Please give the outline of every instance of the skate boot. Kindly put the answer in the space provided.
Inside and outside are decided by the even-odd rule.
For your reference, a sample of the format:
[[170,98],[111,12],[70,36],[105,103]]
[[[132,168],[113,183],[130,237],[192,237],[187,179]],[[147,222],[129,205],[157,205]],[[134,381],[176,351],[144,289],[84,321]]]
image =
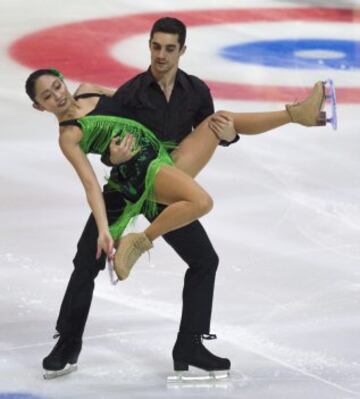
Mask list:
[[133,266],[140,257],[144,252],[150,250],[153,246],[151,242],[144,233],[130,233],[120,239],[120,243],[116,251],[114,258],[114,269],[116,273],[119,280],[123,280],[127,278]]
[[[216,339],[216,335],[200,334],[188,334],[179,332],[173,351],[173,358],[175,374],[176,375],[168,377],[168,382],[190,381],[213,380],[228,378],[231,365],[230,360],[226,358],[221,358],[213,354],[207,349],[205,347],[202,342],[203,339]],[[200,373],[193,375],[183,372],[188,371],[190,365],[192,366],[207,372],[208,373]]]
[[306,126],[322,126],[326,125],[326,112],[322,111],[323,105],[324,107],[326,97],[325,94],[325,83],[319,80],[314,86],[310,95],[306,99],[301,102],[286,105],[286,109],[290,116],[292,122],[300,124]]
[[43,359],[44,379],[52,379],[72,372],[77,370],[77,362],[82,346],[82,342],[81,338],[76,338],[66,335],[55,334],[54,339],[59,337],[58,341],[48,356]]

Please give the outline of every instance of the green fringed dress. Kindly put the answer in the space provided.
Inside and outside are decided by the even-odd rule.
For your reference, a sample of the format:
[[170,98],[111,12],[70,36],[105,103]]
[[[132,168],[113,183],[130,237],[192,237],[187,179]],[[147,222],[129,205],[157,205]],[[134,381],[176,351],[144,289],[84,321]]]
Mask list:
[[74,120],[61,122],[60,126],[76,125],[82,129],[83,136],[79,144],[85,153],[103,154],[107,149],[112,139],[117,136],[122,140],[127,133],[133,134],[136,144],[133,149],[134,155],[132,159],[117,166],[117,180],[108,180],[113,189],[121,192],[126,200],[126,206],[122,214],[110,227],[110,231],[114,239],[119,239],[131,219],[143,212],[152,215],[156,214],[157,205],[154,199],[153,187],[156,175],[162,165],[174,165],[168,151],[176,146],[172,143],[160,141],[151,131],[141,124],[133,120],[116,116],[100,115],[88,115]]

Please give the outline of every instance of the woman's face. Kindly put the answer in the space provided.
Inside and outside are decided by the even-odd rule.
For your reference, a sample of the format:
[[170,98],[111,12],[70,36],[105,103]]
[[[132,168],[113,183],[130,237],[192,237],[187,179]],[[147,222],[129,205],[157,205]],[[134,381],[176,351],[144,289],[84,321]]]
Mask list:
[[39,106],[41,106],[37,108],[42,109],[55,114],[60,114],[64,112],[70,106],[71,95],[68,90],[65,84],[62,80],[55,76],[51,75],[44,75],[37,79],[35,86],[35,99]]

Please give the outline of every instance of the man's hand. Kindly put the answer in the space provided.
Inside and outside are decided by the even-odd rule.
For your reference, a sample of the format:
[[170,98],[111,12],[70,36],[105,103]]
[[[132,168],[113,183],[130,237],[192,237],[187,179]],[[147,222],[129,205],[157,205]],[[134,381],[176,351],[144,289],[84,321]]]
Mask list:
[[137,151],[134,151],[133,148],[135,144],[135,140],[134,136],[130,134],[126,134],[126,135],[122,141],[119,137],[114,137],[111,142],[109,147],[110,151],[110,160],[111,164],[116,165],[127,161],[131,159],[135,155]]
[[224,140],[230,142],[234,140],[237,134],[234,127],[234,123],[232,118],[227,114],[221,111],[218,111],[210,117],[208,124],[209,127],[220,140]]

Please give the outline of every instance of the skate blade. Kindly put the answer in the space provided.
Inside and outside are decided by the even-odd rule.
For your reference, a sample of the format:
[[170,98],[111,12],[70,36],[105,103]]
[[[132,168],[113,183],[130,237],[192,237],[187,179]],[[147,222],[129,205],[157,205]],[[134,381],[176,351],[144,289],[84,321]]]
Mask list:
[[56,378],[62,376],[66,375],[77,370],[77,364],[68,364],[61,370],[54,371],[52,370],[43,370],[45,371],[43,375],[44,379],[48,380]]
[[337,130],[337,108],[336,95],[336,91],[334,83],[332,79],[328,79],[323,82],[327,89],[326,98],[326,99],[330,106],[331,110],[331,117],[327,118],[326,117],[326,122],[331,124],[333,130]]
[[176,383],[205,383],[221,381],[227,381],[230,377],[230,370],[220,370],[216,371],[205,372],[204,374],[196,373],[190,373],[187,371],[178,371],[171,375],[167,377],[167,381],[169,384]]
[[119,281],[120,280],[115,277],[116,275],[114,268],[113,260],[107,259],[107,268],[109,273],[110,283],[115,286]]

